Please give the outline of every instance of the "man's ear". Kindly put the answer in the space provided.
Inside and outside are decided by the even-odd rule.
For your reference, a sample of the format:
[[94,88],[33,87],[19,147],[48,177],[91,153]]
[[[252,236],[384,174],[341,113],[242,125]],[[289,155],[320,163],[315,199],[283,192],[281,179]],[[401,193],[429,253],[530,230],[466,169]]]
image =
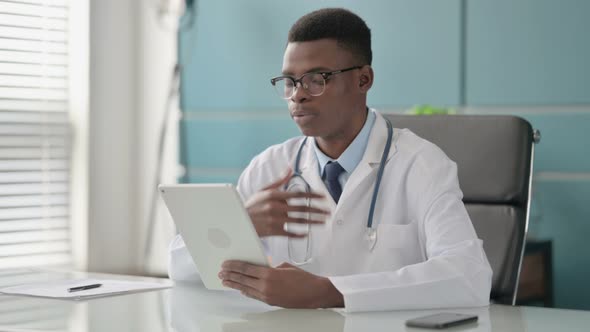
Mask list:
[[360,80],[359,86],[363,86],[369,82],[369,78],[365,75],[361,75]]
[[359,83],[359,87],[361,90],[361,92],[366,93],[371,87],[373,83],[374,78],[374,74],[371,66],[367,65],[360,68]]

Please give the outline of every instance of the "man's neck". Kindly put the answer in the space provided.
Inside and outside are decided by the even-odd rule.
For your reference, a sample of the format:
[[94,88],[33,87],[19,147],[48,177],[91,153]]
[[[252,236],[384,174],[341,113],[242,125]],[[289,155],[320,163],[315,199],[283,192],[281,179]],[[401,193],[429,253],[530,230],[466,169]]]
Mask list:
[[366,111],[361,113],[362,118],[358,121],[353,121],[357,123],[349,132],[342,132],[335,136],[329,137],[316,137],[316,142],[320,150],[327,156],[333,159],[338,159],[341,155],[348,147],[356,137],[362,129],[367,119],[368,113],[368,109],[365,107]]

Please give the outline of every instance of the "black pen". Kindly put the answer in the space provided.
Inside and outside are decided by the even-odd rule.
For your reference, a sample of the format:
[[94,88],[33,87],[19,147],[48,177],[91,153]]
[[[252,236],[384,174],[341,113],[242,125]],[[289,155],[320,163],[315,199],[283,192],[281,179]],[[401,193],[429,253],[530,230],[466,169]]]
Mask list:
[[68,288],[68,292],[75,292],[79,291],[92,289],[100,287],[103,284],[91,284],[87,285],[79,286],[76,287]]

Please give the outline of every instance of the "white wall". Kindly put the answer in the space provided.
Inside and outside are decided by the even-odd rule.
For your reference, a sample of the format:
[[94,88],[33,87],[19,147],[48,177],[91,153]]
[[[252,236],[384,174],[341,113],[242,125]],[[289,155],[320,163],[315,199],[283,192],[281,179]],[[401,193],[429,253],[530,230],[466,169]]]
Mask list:
[[[178,11],[158,16],[154,5],[149,5],[149,1],[143,1],[140,10],[139,35],[139,70],[137,75],[138,81],[138,112],[137,116],[138,124],[139,160],[141,164],[139,168],[138,195],[138,220],[142,230],[146,230],[151,199],[157,186],[154,178],[157,158],[158,142],[172,76],[173,69],[176,62],[176,34]],[[145,272],[152,274],[166,274],[167,252],[168,244],[173,235],[173,223],[166,208],[158,194],[157,199],[156,216],[150,253],[149,257],[144,257],[146,235],[143,231],[138,249]],[[162,173],[162,182],[169,183],[175,183],[178,157],[178,121],[180,114],[177,97],[171,102],[174,108],[170,117],[165,142]],[[168,0],[174,4],[180,1]]]
[[89,145],[88,139],[89,103],[89,0],[77,0],[70,3],[68,52],[70,56],[69,63],[69,99],[70,119],[72,124],[73,134],[72,158],[71,171],[72,180],[70,184],[71,233],[74,267],[79,270],[87,269],[88,259],[88,211]]
[[[88,270],[121,273],[143,273],[141,255],[145,229],[147,210],[151,193],[157,141],[156,135],[162,116],[169,76],[175,56],[175,29],[160,30],[156,22],[155,1],[129,0],[92,0],[90,4],[90,124],[89,209],[89,253]],[[153,271],[161,271],[164,264],[161,262],[152,266]],[[173,166],[176,160],[173,152],[168,159]],[[160,228],[159,233],[172,231]],[[167,242],[169,235],[159,242]],[[161,251],[162,244],[155,251]],[[171,152],[177,150],[172,146]]]

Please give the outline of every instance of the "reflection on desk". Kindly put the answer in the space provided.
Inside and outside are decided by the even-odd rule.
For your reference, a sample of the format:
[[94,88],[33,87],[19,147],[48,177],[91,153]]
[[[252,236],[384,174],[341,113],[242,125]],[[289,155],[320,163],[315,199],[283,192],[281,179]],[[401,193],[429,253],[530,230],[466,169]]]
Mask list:
[[357,313],[347,314],[339,310],[303,310],[283,309],[266,305],[260,302],[241,296],[238,292],[230,291],[225,292],[209,291],[197,284],[178,284],[171,290],[170,305],[171,325],[177,332],[252,331],[288,331],[292,332],[305,331],[339,332],[374,331],[422,331],[418,329],[406,327],[404,322],[408,319],[444,311],[479,315],[478,322],[447,329],[447,331],[586,331],[590,323],[590,312],[564,310],[493,305],[488,308],[460,308],[449,310],[435,310]]
[[[298,310],[277,308],[245,297],[234,291],[208,291],[200,284],[178,284],[172,289],[78,302],[8,296],[0,295],[0,331],[15,331],[27,329],[40,331],[109,332],[123,331],[154,332],[170,331],[183,332],[242,331],[320,331],[324,332],[407,331],[427,331],[404,326],[407,319],[442,311],[441,310],[381,312],[345,314],[338,310]],[[449,331],[542,331],[563,331],[586,332],[590,323],[590,312],[529,307],[515,307],[500,305],[493,305],[488,308],[442,310],[448,312],[469,313],[479,315],[479,322],[444,330]],[[25,282],[77,277],[84,278],[105,277],[95,273],[45,273],[38,271],[18,272],[0,271],[0,286],[13,285],[20,282]],[[108,278],[119,278],[123,280],[138,280],[153,281],[153,279],[108,275]]]
[[251,331],[323,331],[327,332],[344,330],[345,317],[339,313],[331,310],[298,309],[300,310],[286,309],[269,306],[261,302],[246,298],[236,291],[214,292],[208,291],[200,286],[187,284],[183,285],[179,284],[172,289],[170,301],[171,324],[178,332],[201,331],[221,331],[228,332]]

